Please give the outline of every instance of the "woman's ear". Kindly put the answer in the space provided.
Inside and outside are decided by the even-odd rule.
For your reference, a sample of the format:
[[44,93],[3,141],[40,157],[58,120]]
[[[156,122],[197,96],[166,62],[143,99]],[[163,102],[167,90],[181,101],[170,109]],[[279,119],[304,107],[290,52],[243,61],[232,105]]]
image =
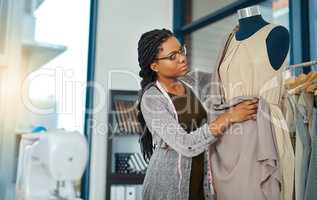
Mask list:
[[151,66],[150,66],[153,71],[158,72],[158,64],[156,63],[152,63]]

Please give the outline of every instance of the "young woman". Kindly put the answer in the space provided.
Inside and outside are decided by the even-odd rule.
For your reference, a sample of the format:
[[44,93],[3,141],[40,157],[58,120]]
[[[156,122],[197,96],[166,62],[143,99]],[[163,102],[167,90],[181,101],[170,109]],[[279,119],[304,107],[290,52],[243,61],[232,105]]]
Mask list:
[[203,100],[207,94],[202,91],[206,90],[201,72],[189,72],[187,64],[185,47],[181,45],[171,31],[164,29],[158,30],[157,29],[144,33],[141,37],[138,44],[138,59],[141,69],[139,74],[142,79],[138,105],[139,113],[138,117],[144,131],[140,139],[141,147],[145,160],[149,161],[147,171],[143,185],[143,189],[142,200],[195,200],[212,199],[212,187],[210,181],[210,164],[208,161],[208,146],[216,141],[220,138],[223,131],[233,123],[254,119],[257,108],[257,100],[252,100],[244,101],[223,114],[213,121],[208,121],[208,110]]

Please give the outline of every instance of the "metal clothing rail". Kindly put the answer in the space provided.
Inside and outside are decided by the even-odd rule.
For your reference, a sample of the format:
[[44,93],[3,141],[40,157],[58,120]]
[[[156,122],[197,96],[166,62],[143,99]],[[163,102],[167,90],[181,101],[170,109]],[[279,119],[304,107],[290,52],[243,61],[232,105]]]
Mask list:
[[293,69],[303,67],[308,67],[314,65],[316,65],[317,64],[317,60],[312,60],[314,61],[310,61],[301,63],[288,66],[287,69]]

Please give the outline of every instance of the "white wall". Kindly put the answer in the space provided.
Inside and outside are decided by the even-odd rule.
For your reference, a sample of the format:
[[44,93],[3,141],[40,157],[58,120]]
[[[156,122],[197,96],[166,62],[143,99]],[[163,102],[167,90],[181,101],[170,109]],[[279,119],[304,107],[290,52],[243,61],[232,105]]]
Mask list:
[[107,125],[108,103],[108,92],[109,88],[114,89],[118,89],[135,90],[139,89],[139,81],[138,76],[139,68],[137,58],[137,43],[139,38],[143,32],[156,28],[167,28],[172,29],[172,5],[173,1],[169,0],[133,0],[99,0],[97,41],[95,75],[95,79],[96,83],[94,100],[95,112],[93,120],[94,125],[93,132],[90,188],[90,200],[105,200],[106,166]]

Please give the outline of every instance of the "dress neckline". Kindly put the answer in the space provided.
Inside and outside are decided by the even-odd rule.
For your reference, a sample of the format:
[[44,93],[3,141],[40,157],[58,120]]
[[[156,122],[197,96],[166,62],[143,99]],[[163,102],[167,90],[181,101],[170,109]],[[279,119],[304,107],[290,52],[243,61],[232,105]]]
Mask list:
[[234,37],[233,37],[235,41],[239,42],[243,42],[248,40],[254,37],[256,36],[254,35],[256,35],[267,27],[269,27],[270,23],[269,23],[265,25],[258,30],[250,36],[248,38],[241,40],[237,40],[236,38],[236,34],[234,34]]

